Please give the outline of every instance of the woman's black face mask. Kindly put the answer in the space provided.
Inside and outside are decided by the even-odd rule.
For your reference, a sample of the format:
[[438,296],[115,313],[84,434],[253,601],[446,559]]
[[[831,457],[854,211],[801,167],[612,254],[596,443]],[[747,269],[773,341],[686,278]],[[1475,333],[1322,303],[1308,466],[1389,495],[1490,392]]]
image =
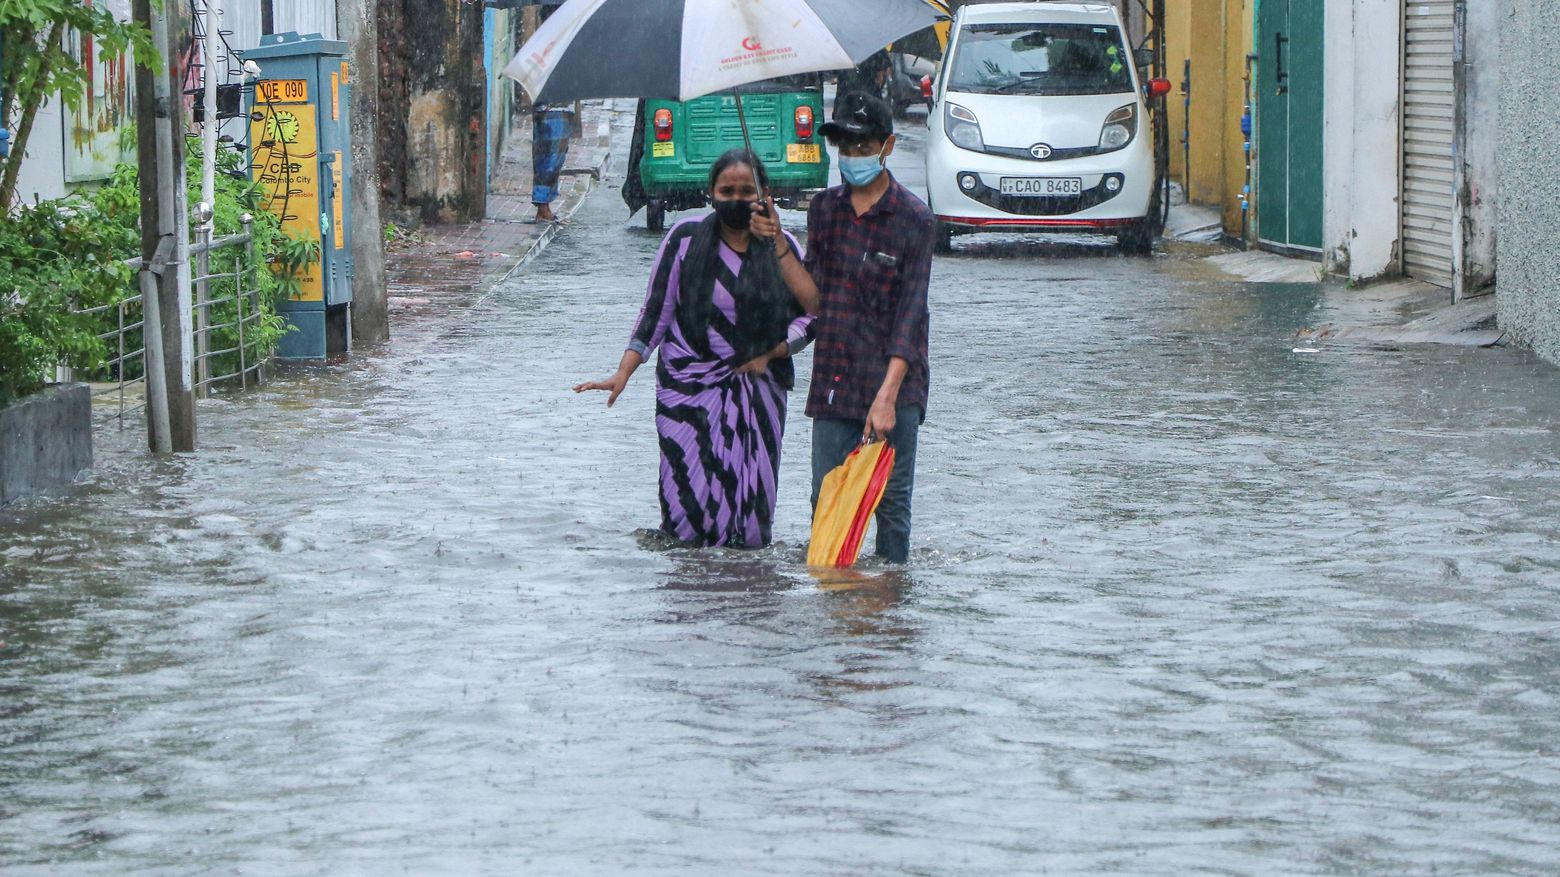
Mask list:
[[755,201],[742,199],[725,200],[715,199],[712,204],[720,221],[730,228],[742,230],[749,228],[753,214],[751,208]]

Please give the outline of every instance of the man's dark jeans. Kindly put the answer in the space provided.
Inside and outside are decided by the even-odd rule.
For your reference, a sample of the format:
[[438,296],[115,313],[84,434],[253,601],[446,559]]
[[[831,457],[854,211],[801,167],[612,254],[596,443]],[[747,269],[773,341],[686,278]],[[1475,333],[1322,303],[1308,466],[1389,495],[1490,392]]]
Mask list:
[[[917,442],[922,410],[918,405],[897,408],[895,427],[888,436],[895,453],[894,467],[876,514],[876,553],[892,563],[904,563],[908,560],[911,523],[911,503]],[[864,427],[864,421],[817,418],[813,420],[812,443],[813,486],[811,500],[815,509],[824,477],[841,463],[860,443]]]

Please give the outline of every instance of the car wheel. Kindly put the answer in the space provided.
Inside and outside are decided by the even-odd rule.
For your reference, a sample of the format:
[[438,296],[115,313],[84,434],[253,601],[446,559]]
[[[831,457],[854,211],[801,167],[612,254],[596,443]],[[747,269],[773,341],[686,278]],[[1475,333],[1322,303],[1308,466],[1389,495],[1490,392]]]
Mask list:
[[934,252],[940,254],[948,254],[952,252],[952,244],[953,228],[949,223],[937,222],[935,231],[934,244]]
[[1153,221],[1149,217],[1136,221],[1124,228],[1117,236],[1117,246],[1121,253],[1128,255],[1144,256],[1152,254],[1155,232]]
[[646,205],[646,229],[656,232],[664,231],[666,218],[666,201],[661,198],[651,198]]

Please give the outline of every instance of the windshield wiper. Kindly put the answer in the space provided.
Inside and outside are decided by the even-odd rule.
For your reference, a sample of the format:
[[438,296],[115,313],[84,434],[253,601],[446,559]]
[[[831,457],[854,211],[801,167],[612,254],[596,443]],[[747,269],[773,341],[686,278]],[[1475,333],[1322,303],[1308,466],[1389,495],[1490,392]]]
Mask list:
[[1036,75],[1023,77],[1012,82],[999,86],[995,86],[990,89],[990,93],[1003,93],[1018,86],[1034,83],[1044,79],[1049,78],[1049,74],[1043,73]]

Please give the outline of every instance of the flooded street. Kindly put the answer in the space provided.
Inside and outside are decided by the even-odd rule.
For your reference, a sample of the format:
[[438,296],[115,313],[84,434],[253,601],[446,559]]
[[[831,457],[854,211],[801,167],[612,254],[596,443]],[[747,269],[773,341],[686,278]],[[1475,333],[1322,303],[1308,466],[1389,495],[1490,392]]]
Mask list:
[[545,255],[484,298],[400,325],[392,347],[333,367],[290,370],[265,390],[203,407],[200,454],[153,462],[134,430],[104,439],[98,468],[76,494],[0,511],[0,870],[9,875],[925,874],[1550,874],[1560,865],[1560,381],[1554,368],[1517,349],[1333,347],[1295,353],[1295,330],[1321,321],[1346,290],[1201,279],[1176,256],[1121,260],[1103,249],[963,238],[933,268],[932,397],[918,457],[912,563],[821,587],[805,570],[810,431],[802,409],[811,356],[804,353],[790,415],[773,549],[757,552],[653,551],[635,533],[658,523],[652,370],[642,369],[615,408],[567,388],[610,373],[627,340],[658,240],[625,215],[609,178]]

